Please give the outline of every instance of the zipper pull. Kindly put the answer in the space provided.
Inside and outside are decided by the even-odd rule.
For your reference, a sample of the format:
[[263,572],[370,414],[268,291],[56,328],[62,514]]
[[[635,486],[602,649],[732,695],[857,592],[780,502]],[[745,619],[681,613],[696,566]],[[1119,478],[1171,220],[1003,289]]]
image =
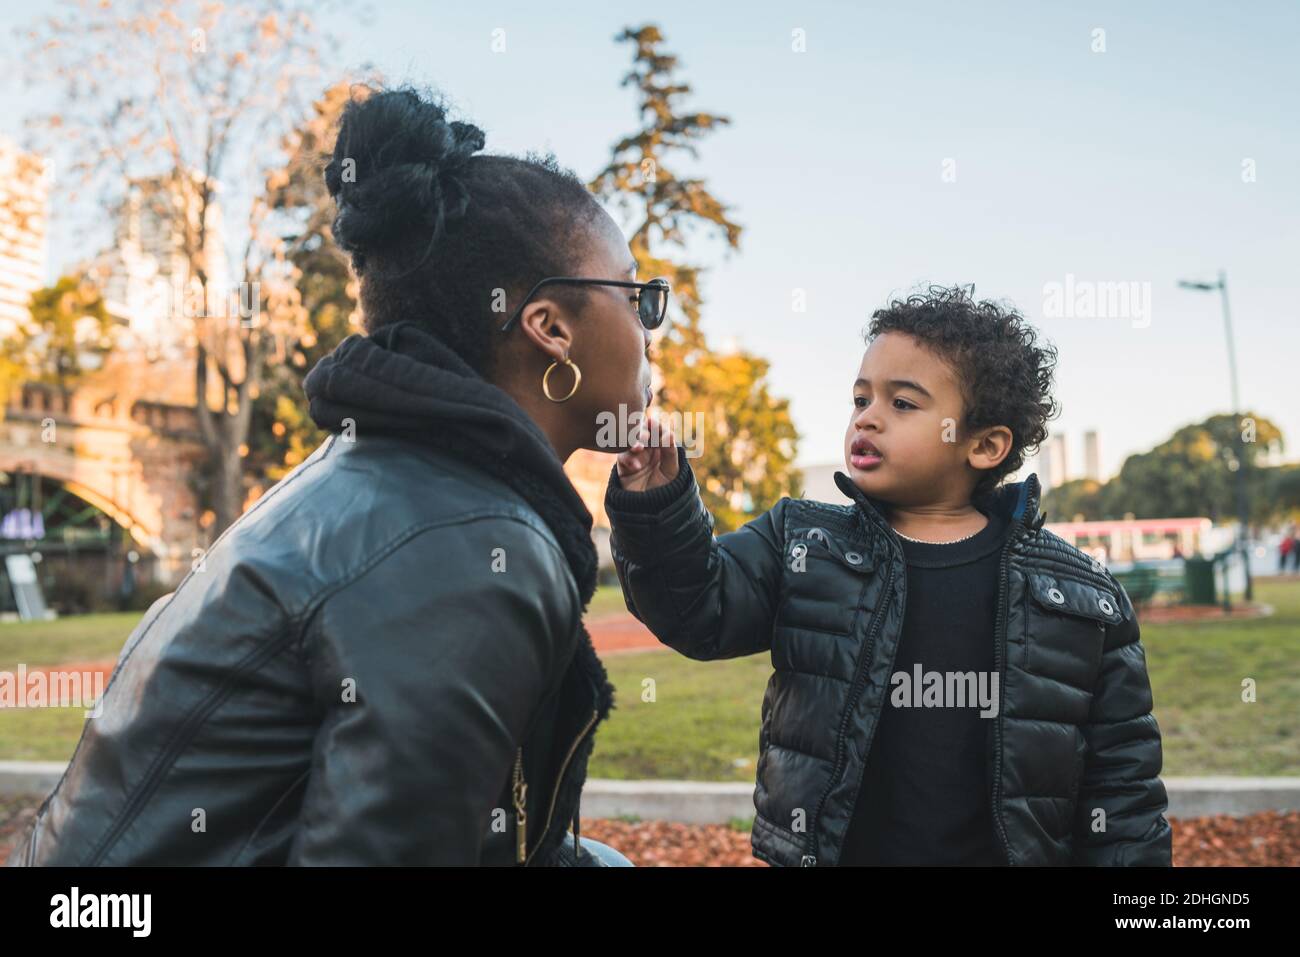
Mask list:
[[527,846],[526,827],[527,823],[526,802],[527,783],[524,779],[522,761],[522,748],[518,748],[513,777],[513,798],[516,816],[517,863],[522,864],[527,860]]

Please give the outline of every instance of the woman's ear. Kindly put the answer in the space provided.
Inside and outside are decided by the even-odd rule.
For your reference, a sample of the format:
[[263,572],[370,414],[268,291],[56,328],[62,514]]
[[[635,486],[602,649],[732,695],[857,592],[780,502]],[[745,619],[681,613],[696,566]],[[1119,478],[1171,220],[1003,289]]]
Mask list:
[[555,360],[561,360],[569,354],[573,344],[572,324],[565,312],[554,300],[542,298],[532,301],[525,308],[518,321],[524,335],[532,345]]
[[1012,431],[1006,426],[995,426],[984,430],[980,433],[968,454],[968,462],[974,469],[987,470],[996,467],[1007,457],[1012,449],[1014,440]]

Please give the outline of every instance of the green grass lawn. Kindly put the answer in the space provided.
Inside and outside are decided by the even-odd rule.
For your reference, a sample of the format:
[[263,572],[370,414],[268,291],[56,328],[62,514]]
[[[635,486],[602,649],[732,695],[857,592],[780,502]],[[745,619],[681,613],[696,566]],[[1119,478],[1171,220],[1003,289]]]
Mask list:
[[[1256,596],[1277,609],[1272,618],[1227,624],[1144,626],[1142,632],[1164,746],[1164,774],[1300,775],[1300,745],[1296,717],[1300,712],[1300,581],[1259,583]],[[752,781],[757,753],[759,711],[771,664],[766,654],[722,662],[694,662],[668,650],[607,656],[606,664],[618,691],[616,709],[599,732],[590,770],[591,776],[622,779],[657,778]],[[24,661],[28,666],[115,658],[139,614],[84,616],[52,622],[0,626],[0,671]],[[79,707],[0,711],[0,759],[66,760],[75,747],[85,715]],[[623,608],[617,587],[600,589],[588,612],[593,617]],[[1241,682],[1248,677],[1257,682],[1257,703],[1241,702]]]
[[767,654],[725,661],[697,662],[669,650],[647,652],[610,655],[604,661],[616,690],[616,707],[598,732],[589,772],[594,777],[628,779],[754,780],[761,701],[772,668]]
[[587,609],[586,618],[591,619],[626,613],[626,607],[621,588],[616,584],[612,586],[602,586],[598,587]]
[[[30,668],[70,662],[84,663],[115,660],[130,633],[142,616],[142,611],[75,616],[49,621],[0,624],[0,671],[16,672],[19,662]],[[0,760],[67,760],[74,750],[84,722],[84,708],[41,708],[37,709],[0,709]],[[588,617],[593,619],[626,612],[621,589],[616,585],[598,588],[588,608]]]
[[21,662],[29,667],[53,665],[61,663],[115,660],[127,638],[144,613],[140,612],[115,613],[83,615],[47,621],[0,624],[0,670],[12,670]]
[[[1247,775],[1300,775],[1300,579],[1288,582],[1261,582],[1256,585],[1256,600],[1272,605],[1277,612],[1272,617],[1226,624],[1152,626],[1141,629],[1155,705],[1154,713],[1162,733],[1165,773],[1176,775],[1224,774]],[[1243,680],[1254,680],[1256,702],[1242,702]]]
[[[20,662],[30,668],[67,663],[82,663],[115,660],[131,631],[142,616],[142,611],[75,616],[49,621],[0,624],[0,670],[15,672]],[[85,720],[85,707],[60,707],[52,708],[0,709],[0,760],[67,760],[74,750]]]
[[[1227,624],[1143,626],[1142,630],[1157,719],[1163,737],[1164,775],[1300,775],[1300,590],[1300,581],[1259,583],[1255,597],[1277,609],[1273,617]],[[723,662],[697,663],[668,650],[607,657],[607,668],[618,691],[615,711],[599,731],[590,771],[595,777],[629,779],[645,777],[752,781],[756,759],[761,698],[771,669],[767,654]],[[1255,679],[1258,700],[1250,705],[1241,701],[1242,679]],[[656,702],[642,702],[640,690],[644,678],[655,678]]]

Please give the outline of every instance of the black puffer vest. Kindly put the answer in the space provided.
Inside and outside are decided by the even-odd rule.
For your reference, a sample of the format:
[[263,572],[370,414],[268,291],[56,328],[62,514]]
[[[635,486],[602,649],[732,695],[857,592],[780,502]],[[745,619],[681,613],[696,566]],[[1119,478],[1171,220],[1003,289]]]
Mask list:
[[[679,450],[679,476],[670,484],[641,494],[624,490],[613,472],[606,502],[613,529],[612,548],[628,608],[668,646],[700,660],[769,652],[774,670],[762,706],[752,842],[755,856],[773,865],[837,865],[888,686],[904,619],[906,577],[901,543],[884,516],[883,505],[862,494],[842,472],[835,479],[853,506],[787,499],[737,531],[715,537],[686,456]],[[1001,700],[987,737],[988,785],[997,840],[1011,865],[1169,865],[1172,834],[1164,816],[1168,797],[1160,779],[1161,745],[1135,613],[1122,587],[1106,569],[1042,527],[1037,476],[1002,488],[989,502],[1011,525],[1001,554],[995,654]]]

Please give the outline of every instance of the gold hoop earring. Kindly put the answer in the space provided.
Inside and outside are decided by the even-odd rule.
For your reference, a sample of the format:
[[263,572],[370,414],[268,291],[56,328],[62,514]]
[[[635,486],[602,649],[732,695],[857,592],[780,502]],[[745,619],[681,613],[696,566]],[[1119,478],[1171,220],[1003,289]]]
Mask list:
[[576,393],[582,378],[580,368],[566,356],[563,360],[563,364],[572,368],[574,376],[573,386],[567,394],[561,398],[557,398],[552,395],[549,388],[549,378],[552,372],[560,365],[560,361],[553,361],[544,374],[542,382],[542,390],[546,398],[553,402],[560,403],[568,400]]

